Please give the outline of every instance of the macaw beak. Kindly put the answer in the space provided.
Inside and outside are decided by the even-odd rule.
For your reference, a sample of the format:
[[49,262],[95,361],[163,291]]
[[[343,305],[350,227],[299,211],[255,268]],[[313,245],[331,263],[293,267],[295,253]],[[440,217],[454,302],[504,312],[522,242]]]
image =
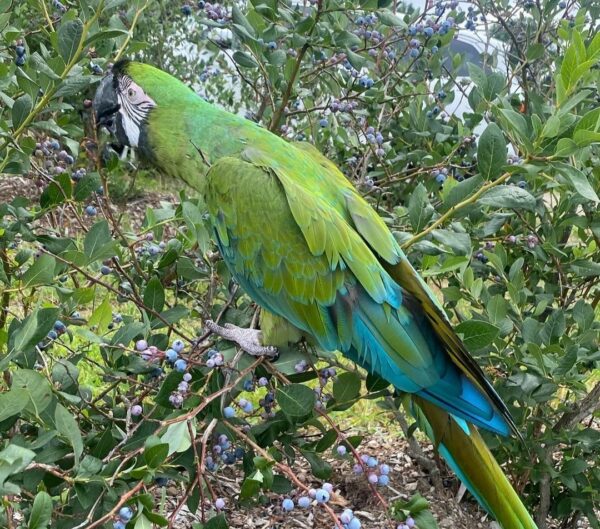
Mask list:
[[93,100],[92,108],[94,112],[97,128],[104,127],[113,135],[116,135],[117,131],[115,115],[120,108],[117,95],[113,74],[107,74],[99,85]]

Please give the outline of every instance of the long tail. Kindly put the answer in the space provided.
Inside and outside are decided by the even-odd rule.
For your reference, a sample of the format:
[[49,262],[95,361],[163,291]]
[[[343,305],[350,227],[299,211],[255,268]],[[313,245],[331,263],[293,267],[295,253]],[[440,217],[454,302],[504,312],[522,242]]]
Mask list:
[[412,395],[411,411],[419,425],[433,440],[439,452],[480,504],[493,516],[503,529],[538,529],[535,523],[475,427],[456,417],[420,397]]

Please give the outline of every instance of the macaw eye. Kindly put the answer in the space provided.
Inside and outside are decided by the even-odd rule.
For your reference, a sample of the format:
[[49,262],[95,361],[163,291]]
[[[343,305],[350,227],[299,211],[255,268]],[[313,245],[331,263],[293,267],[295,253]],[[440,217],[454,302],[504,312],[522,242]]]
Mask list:
[[133,98],[135,95],[135,90],[133,88],[129,88],[127,93],[129,98]]

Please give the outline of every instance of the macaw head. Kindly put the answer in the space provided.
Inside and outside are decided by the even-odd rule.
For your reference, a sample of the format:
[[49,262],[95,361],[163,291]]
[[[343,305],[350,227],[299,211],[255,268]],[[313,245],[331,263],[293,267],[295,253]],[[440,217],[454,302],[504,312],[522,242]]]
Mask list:
[[151,124],[151,116],[157,108],[164,110],[163,115],[168,114],[173,105],[181,105],[191,98],[198,99],[197,95],[187,86],[172,76],[152,66],[145,64],[123,60],[116,63],[99,85],[93,100],[93,107],[97,126],[106,128],[120,145],[148,150],[148,128]]

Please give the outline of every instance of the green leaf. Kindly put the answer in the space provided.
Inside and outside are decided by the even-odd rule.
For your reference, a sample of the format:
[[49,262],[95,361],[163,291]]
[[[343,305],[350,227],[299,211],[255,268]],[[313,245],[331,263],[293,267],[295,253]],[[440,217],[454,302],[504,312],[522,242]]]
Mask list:
[[224,514],[218,514],[207,521],[202,529],[228,529],[227,521]]
[[501,185],[490,189],[479,198],[478,203],[498,208],[525,209],[533,211],[536,205],[535,198],[526,190],[513,185]]
[[21,473],[35,457],[36,453],[26,448],[14,444],[10,444],[0,452],[0,494],[19,494],[20,490],[17,486],[6,482],[7,478],[13,475]]
[[431,218],[434,211],[428,200],[428,194],[427,190],[423,184],[419,183],[415,188],[409,199],[408,210],[410,223],[414,231],[417,232],[424,228]]
[[69,63],[76,56],[83,32],[83,25],[82,21],[78,19],[71,20],[61,23],[57,33],[58,41],[58,50],[65,63]]
[[101,220],[91,227],[84,240],[84,252],[90,263],[112,257],[116,254],[116,242],[112,239],[108,223],[106,220]]
[[24,288],[34,287],[40,285],[47,285],[52,283],[54,278],[54,272],[56,264],[55,258],[47,254],[43,254],[37,258],[30,268],[23,274],[22,279]]
[[[17,354],[31,350],[34,346],[44,338],[52,328],[58,316],[59,310],[54,308],[35,309],[9,337],[9,348],[13,354]],[[4,367],[4,358],[0,365],[2,369],[6,368]]]
[[87,173],[75,186],[73,196],[75,200],[80,202],[86,200],[92,193],[96,192],[101,185],[101,179],[99,173]]
[[462,233],[444,229],[432,230],[432,235],[434,239],[451,249],[456,255],[469,255],[471,252],[471,239],[468,233]]
[[564,333],[566,329],[566,322],[564,312],[561,310],[556,310],[549,315],[540,332],[539,337],[543,343],[550,344],[553,340],[553,338],[560,338]]
[[60,434],[66,438],[72,446],[74,451],[75,465],[78,466],[80,458],[83,452],[83,442],[80,430],[77,422],[71,413],[65,407],[60,404],[57,404],[55,412],[55,418],[56,428]]
[[600,263],[595,261],[589,260],[577,260],[570,264],[570,270],[576,275],[580,277],[591,277],[600,276]]
[[600,202],[600,199],[584,173],[575,167],[571,165],[563,163],[557,163],[556,166],[560,173],[565,176],[567,180],[576,193],[585,199],[589,200],[596,203]]
[[94,311],[90,317],[88,321],[88,325],[90,328],[97,327],[102,330],[105,330],[112,321],[112,304],[110,296],[105,296],[102,302]]
[[596,108],[585,114],[577,124],[573,133],[573,139],[580,147],[588,145],[592,143],[596,143],[600,142],[600,108]]
[[52,516],[52,500],[49,494],[44,491],[40,491],[35,497],[33,504],[31,513],[28,524],[28,529],[45,529],[50,523]]
[[339,375],[333,384],[333,395],[337,403],[344,403],[355,399],[360,395],[361,382],[361,378],[359,374],[355,372],[344,372]]
[[499,127],[494,123],[490,123],[481,135],[478,146],[477,153],[477,159],[479,171],[484,180],[491,180],[496,178],[502,173],[502,167],[507,163],[507,145],[503,134]]
[[314,476],[319,479],[327,479],[331,476],[332,470],[331,465],[314,452],[307,450],[301,450],[302,455],[306,458],[309,463],[311,467],[311,470]]
[[258,68],[259,64],[255,61],[253,57],[246,53],[238,50],[238,51],[234,52],[233,57],[234,61],[240,66],[244,68]]
[[547,138],[552,138],[556,136],[559,132],[561,123],[559,117],[555,115],[551,115],[548,119],[544,125],[543,130],[542,128],[541,136]]
[[469,349],[480,349],[490,345],[499,333],[499,329],[495,324],[480,320],[468,320],[457,325],[455,329],[457,333],[463,334],[463,341]]
[[395,27],[406,28],[407,25],[402,18],[397,15],[386,9],[378,11],[377,15],[381,24],[390,27]]
[[302,384],[291,384],[277,389],[277,401],[284,414],[289,418],[295,419],[304,417],[308,415],[312,412],[315,402],[315,394],[313,390]]
[[169,448],[168,455],[178,452],[185,452],[191,445],[191,439],[187,421],[183,421],[175,423],[169,425],[165,433],[160,438],[162,443],[167,443]]
[[85,45],[86,47],[95,42],[99,40],[104,41],[121,37],[127,36],[129,32],[125,29],[116,28],[106,29],[108,30],[99,31],[91,36],[86,40]]
[[579,147],[572,139],[568,138],[560,138],[557,143],[554,154],[555,157],[566,157],[571,155],[578,151]]
[[144,293],[143,302],[146,307],[160,313],[164,306],[165,300],[165,294],[164,289],[160,280],[158,277],[153,277],[147,284]]
[[145,449],[144,454],[144,459],[146,463],[149,468],[154,469],[158,468],[167,458],[169,453],[169,443],[159,443]]
[[8,418],[18,414],[25,408],[28,402],[28,395],[26,391],[18,388],[12,388],[10,391],[0,394],[0,422],[1,422]]
[[517,112],[511,109],[501,109],[501,113],[504,119],[506,126],[509,130],[509,132],[513,132],[522,142],[528,144],[529,142],[529,131],[527,122],[523,116]]
[[15,101],[12,108],[12,125],[13,129],[17,129],[25,120],[31,111],[33,107],[33,103],[32,99],[29,94],[24,94]]

